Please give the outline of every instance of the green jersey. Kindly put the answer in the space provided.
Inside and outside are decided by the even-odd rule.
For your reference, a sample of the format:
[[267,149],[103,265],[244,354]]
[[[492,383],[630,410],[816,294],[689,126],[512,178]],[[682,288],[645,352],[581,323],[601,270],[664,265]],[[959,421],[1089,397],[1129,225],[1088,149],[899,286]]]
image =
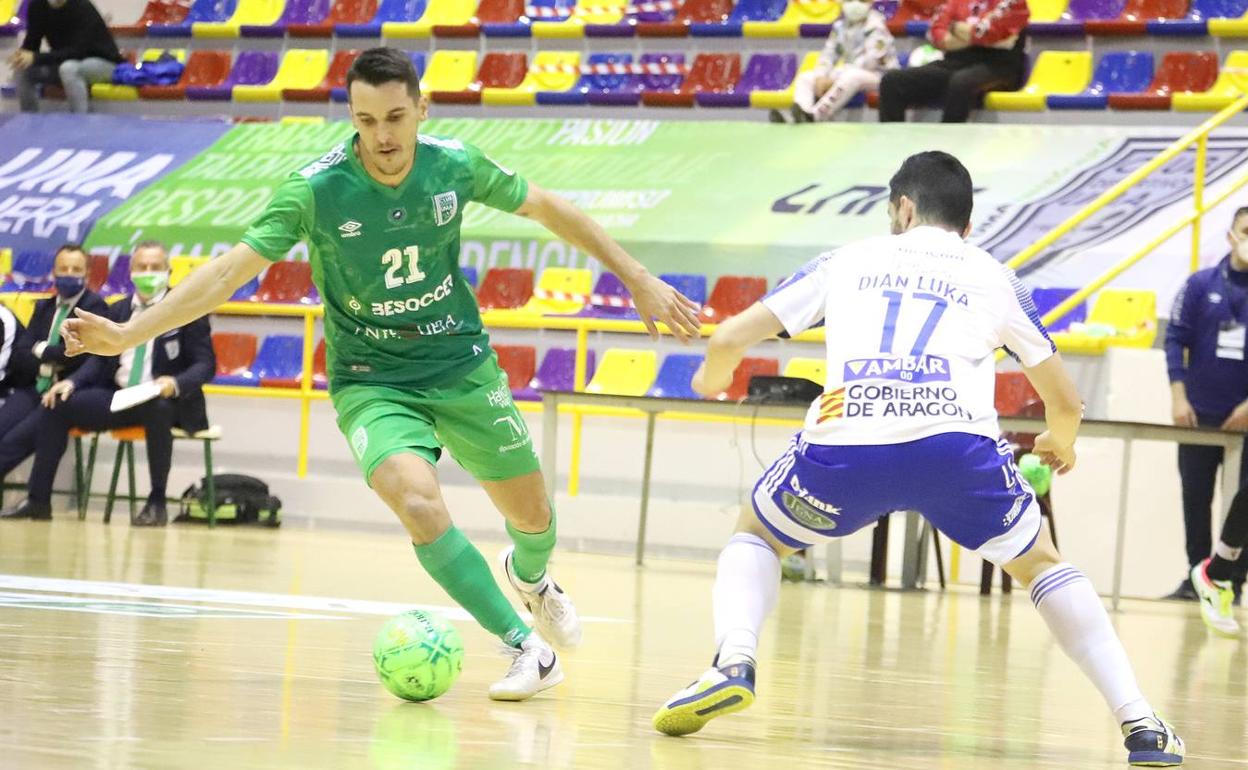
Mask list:
[[513,172],[500,166],[476,148],[452,139],[420,136],[413,167],[399,187],[381,185],[366,172],[356,154],[353,137],[284,181],[265,211],[240,240],[267,259],[278,262],[302,239],[308,243],[313,279],[324,304],[328,375],[331,389],[355,383],[393,385],[422,390],[455,382],[480,365],[490,352],[475,296],[458,265],[463,205],[475,201],[510,213],[527,199],[528,183]]

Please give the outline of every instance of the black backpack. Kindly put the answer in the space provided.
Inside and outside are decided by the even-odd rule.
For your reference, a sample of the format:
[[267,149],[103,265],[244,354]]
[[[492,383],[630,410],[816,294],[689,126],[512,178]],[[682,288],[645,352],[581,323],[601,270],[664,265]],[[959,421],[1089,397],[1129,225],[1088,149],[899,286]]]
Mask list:
[[[238,474],[218,474],[213,476],[216,502],[216,522],[224,524],[248,524],[272,527],[280,526],[281,499],[270,495],[268,485],[254,477]],[[198,483],[187,488],[181,497],[181,512],[174,522],[208,523],[207,476]]]

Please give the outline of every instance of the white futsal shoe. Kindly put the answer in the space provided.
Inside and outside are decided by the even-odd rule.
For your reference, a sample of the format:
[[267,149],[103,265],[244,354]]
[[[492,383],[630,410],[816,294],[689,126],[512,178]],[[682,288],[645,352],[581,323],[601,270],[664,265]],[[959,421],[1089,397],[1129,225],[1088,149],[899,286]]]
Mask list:
[[535,631],[516,648],[507,647],[504,652],[514,659],[505,676],[489,688],[489,698],[499,701],[523,701],[562,682],[564,677],[556,652]]
[[1227,638],[1238,638],[1241,630],[1234,614],[1234,594],[1231,581],[1214,581],[1208,576],[1207,569],[1210,560],[1206,559],[1191,568],[1191,583],[1199,598],[1203,618],[1205,622],[1214,633]]
[[509,547],[500,555],[507,578],[525,607],[532,615],[537,631],[559,649],[572,650],[582,641],[582,631],[578,614],[570,598],[549,575],[549,571],[536,583],[525,582],[516,575],[513,564],[514,547]]

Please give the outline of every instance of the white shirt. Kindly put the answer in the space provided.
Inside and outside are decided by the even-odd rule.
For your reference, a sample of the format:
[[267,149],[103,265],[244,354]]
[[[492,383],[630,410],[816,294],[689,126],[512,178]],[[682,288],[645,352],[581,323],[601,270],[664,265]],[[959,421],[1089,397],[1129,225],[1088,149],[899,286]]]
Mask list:
[[[120,362],[115,378],[116,385],[120,388],[129,387],[131,373],[137,348],[133,348],[122,352],[120,356]],[[152,373],[152,361],[155,348],[152,340],[148,341],[143,362],[143,369],[138,384],[150,382],[154,379]],[[148,303],[142,303],[137,293],[133,296],[132,303],[133,308],[131,318],[137,317],[142,311],[160,301],[166,294],[167,290],[157,295]]]
[[1041,323],[1029,293],[1010,269],[950,231],[924,225],[899,235],[866,239],[818,257],[762,300],[792,336],[823,321],[826,325],[827,379],[824,395],[810,406],[803,435],[811,443],[831,445],[873,445],[902,443],[943,433],[960,432],[999,438],[1000,433],[994,406],[996,348],[1005,347],[1027,367],[1038,365],[1057,351]]

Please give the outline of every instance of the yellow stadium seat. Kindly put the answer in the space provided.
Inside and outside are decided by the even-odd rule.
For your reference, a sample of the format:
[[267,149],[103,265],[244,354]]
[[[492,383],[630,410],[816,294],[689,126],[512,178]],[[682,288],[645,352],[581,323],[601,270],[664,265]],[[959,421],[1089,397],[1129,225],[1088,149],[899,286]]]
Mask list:
[[33,313],[36,301],[40,299],[38,295],[22,293],[6,293],[0,295],[0,302],[10,309],[23,325],[28,325]]
[[326,122],[324,116],[285,116],[280,119],[280,123],[287,124],[322,124]]
[[12,250],[6,246],[0,249],[0,282],[12,272]]
[[813,358],[793,358],[788,361],[783,371],[783,376],[788,377],[804,378],[815,382],[822,386],[826,385],[826,360]]
[[382,25],[382,38],[431,38],[433,26],[460,26],[470,23],[477,6],[476,0],[430,0],[424,13],[419,20],[408,22],[387,22]]
[[[138,101],[138,90],[135,86],[119,85],[111,83],[96,83],[91,85],[90,94],[93,99],[111,101]],[[173,49],[151,48],[144,51],[140,57],[140,62],[149,62],[158,60],[166,51],[178,61],[185,64],[186,58],[186,49]]]
[[644,396],[656,379],[658,368],[657,354],[654,350],[609,349],[604,354],[591,381],[585,388],[585,392],[627,396]]
[[329,68],[329,51],[325,49],[292,49],[286,53],[273,80],[266,85],[238,85],[233,88],[233,100],[241,102],[279,102],[283,89],[311,89],[317,87],[324,80]]
[[21,22],[18,13],[19,0],[0,0],[0,24],[16,24]]
[[519,312],[539,315],[554,314],[572,314],[581,311],[587,303],[592,286],[592,273],[589,269],[548,268],[541,273],[533,296]]
[[170,260],[170,274],[169,283],[170,287],[178,285],[190,272],[206,263],[208,258],[204,257],[174,256]]
[[1103,353],[1107,347],[1114,346],[1141,348],[1151,348],[1155,340],[1157,331],[1156,296],[1154,292],[1146,290],[1103,289],[1096,297],[1084,326],[1087,330],[1073,330],[1052,335],[1055,343],[1065,352],[1093,355]]
[[580,76],[579,70],[581,57],[580,52],[543,51],[538,53],[533,57],[528,73],[520,85],[514,88],[484,88],[482,95],[482,103],[488,105],[530,106],[536,104],[536,92],[541,91],[566,91],[575,86]]
[[[795,92],[796,77],[786,90],[769,91],[757,90],[750,93],[750,106],[757,108],[785,110],[792,106]],[[818,64],[819,52],[807,52],[798,71],[798,75],[814,70]]]
[[1176,111],[1199,112],[1215,112],[1224,109],[1248,90],[1248,51],[1234,51],[1229,54],[1215,83],[1207,92],[1175,92],[1172,97],[1172,108]]
[[478,53],[474,51],[439,50],[434,52],[430,60],[420,85],[422,93],[429,93],[437,91],[457,92],[467,90],[475,77]]
[[830,24],[840,16],[840,0],[789,0],[789,4],[780,18],[774,21],[748,21],[743,24],[743,33],[744,37],[767,38],[795,38],[799,36],[801,24]]
[[1047,96],[1057,94],[1074,94],[1082,92],[1090,83],[1092,72],[1092,54],[1088,51],[1045,51],[1040,54],[1027,84],[1022,90],[1014,92],[991,92],[986,95],[984,105],[986,109],[1005,111],[1041,111],[1045,109]]
[[281,16],[285,8],[286,0],[239,0],[234,13],[226,22],[195,22],[192,26],[192,38],[239,38],[241,26],[273,26]]
[[1210,18],[1207,22],[1207,28],[1210,35],[1217,37],[1248,37],[1248,12],[1239,18]]
[[581,0],[573,8],[572,13],[567,19],[560,21],[549,21],[535,20],[530,27],[533,38],[579,38],[584,36],[584,29],[586,24],[611,25],[622,23],[629,0]]
[[1027,0],[1030,14],[1030,21],[1036,23],[1047,23],[1057,21],[1066,11],[1069,4],[1068,0]]

